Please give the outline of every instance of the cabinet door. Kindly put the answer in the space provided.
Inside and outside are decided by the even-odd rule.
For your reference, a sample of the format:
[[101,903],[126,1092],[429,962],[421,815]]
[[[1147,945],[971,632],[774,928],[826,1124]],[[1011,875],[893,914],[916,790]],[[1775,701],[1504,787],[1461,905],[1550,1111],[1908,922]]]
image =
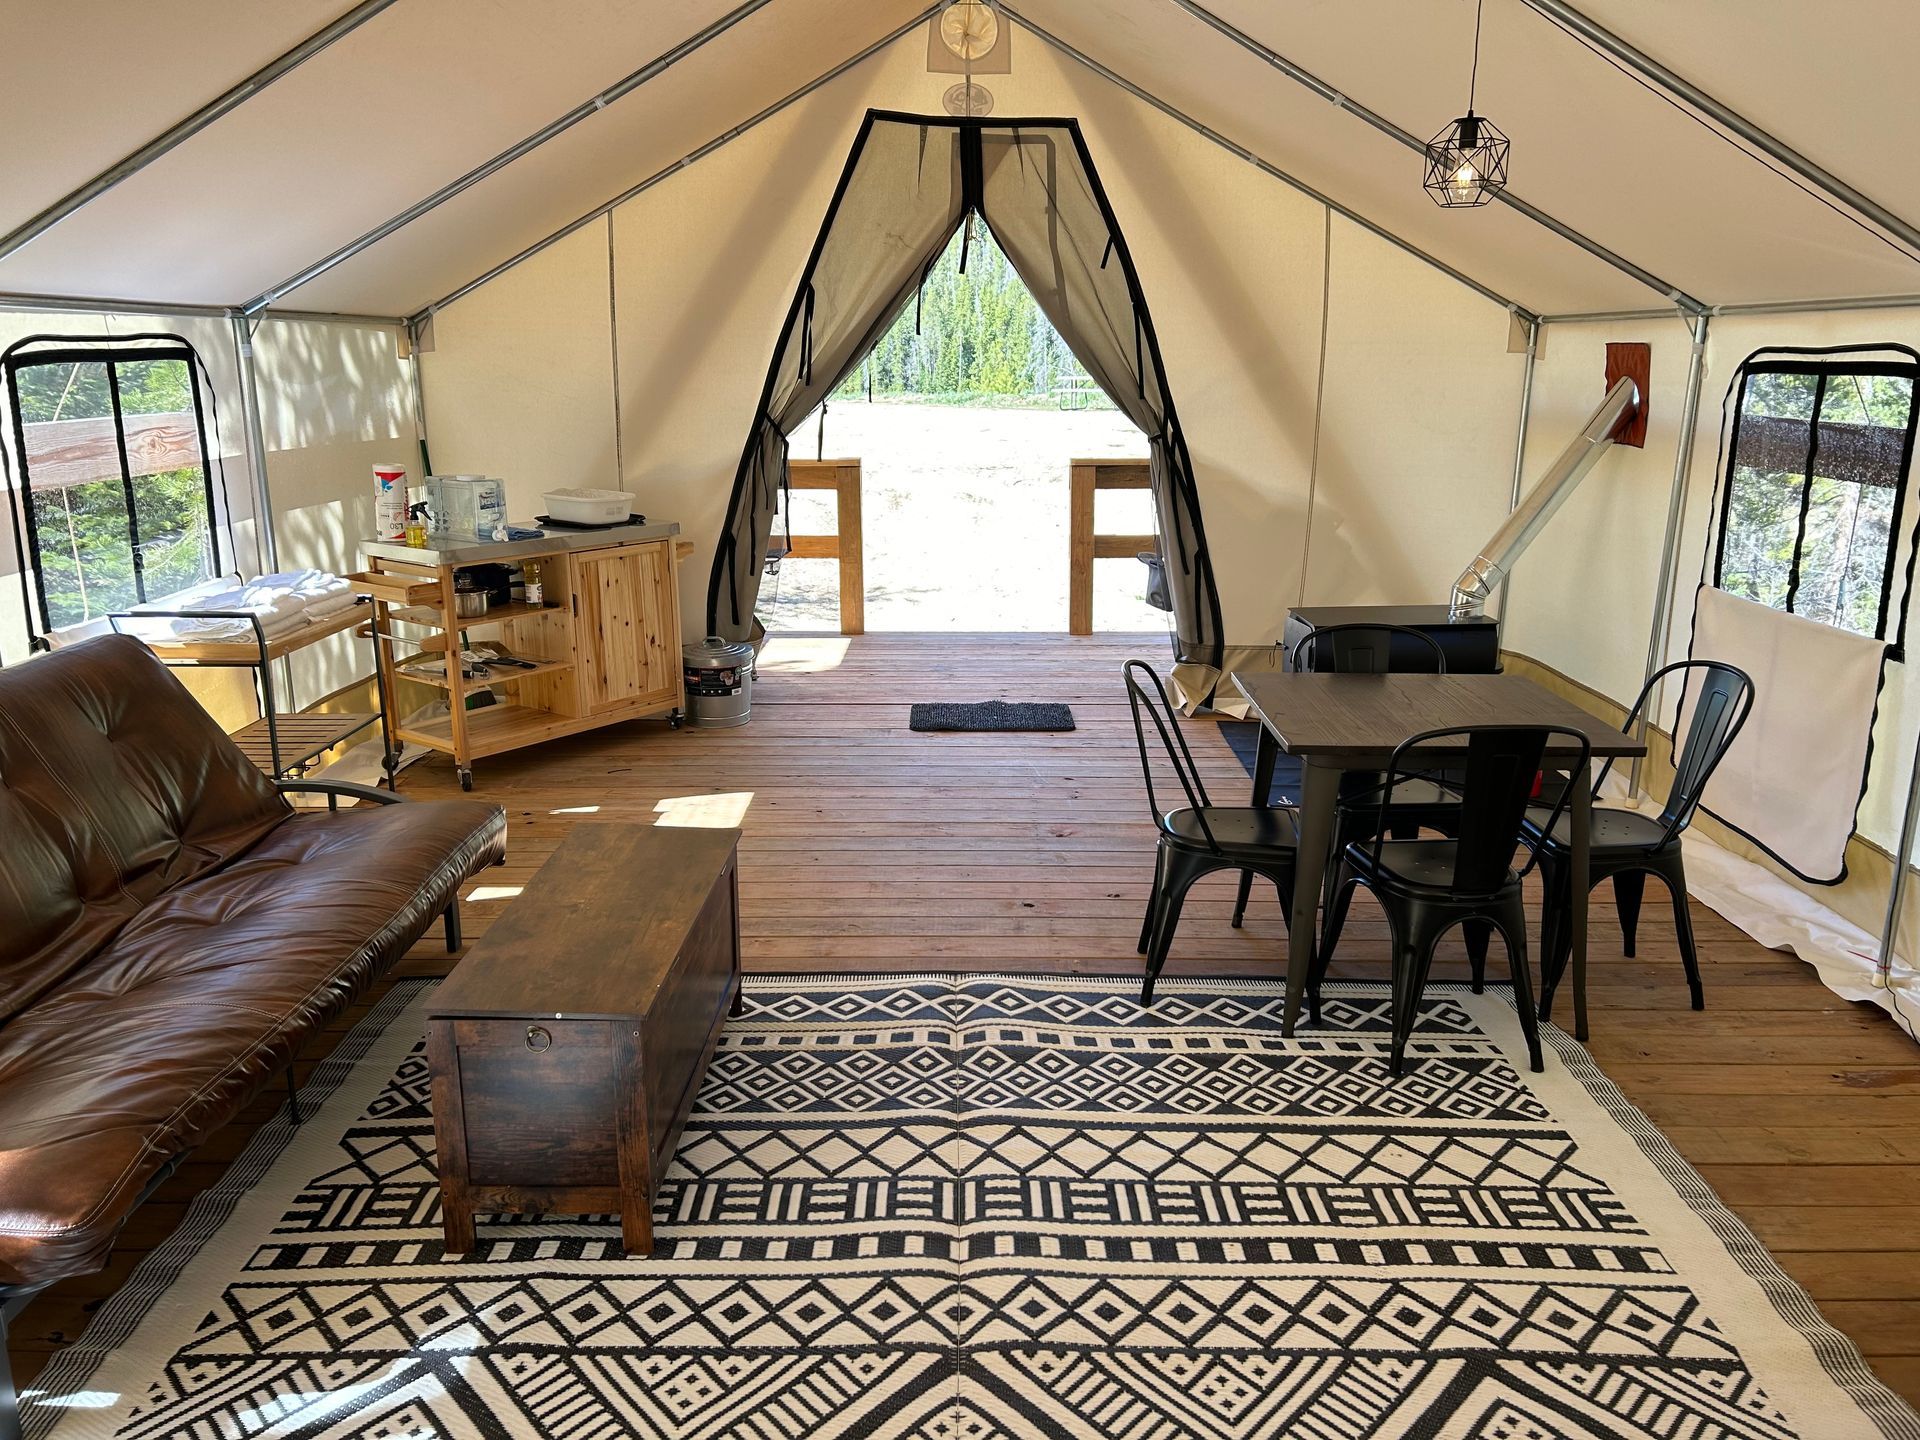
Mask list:
[[573,557],[574,594],[578,613],[575,638],[582,694],[588,713],[673,703],[678,690],[678,619],[669,542],[581,553]]

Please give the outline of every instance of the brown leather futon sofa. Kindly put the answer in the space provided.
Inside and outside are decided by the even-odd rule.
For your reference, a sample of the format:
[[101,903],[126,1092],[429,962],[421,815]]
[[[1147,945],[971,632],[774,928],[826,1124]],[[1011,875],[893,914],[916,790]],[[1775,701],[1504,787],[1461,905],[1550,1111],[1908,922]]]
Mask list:
[[[153,1182],[285,1069],[302,1046],[445,913],[454,944],[458,885],[504,855],[505,821],[500,807],[476,801],[404,802],[379,791],[314,782],[277,785],[252,766],[173,676],[137,639],[115,635],[85,642],[0,671],[0,1301],[14,1302],[56,1280],[101,1268],[121,1226]],[[328,790],[375,802],[334,809],[292,809],[286,789]],[[5,1367],[0,1365],[0,1435],[13,1420]]]

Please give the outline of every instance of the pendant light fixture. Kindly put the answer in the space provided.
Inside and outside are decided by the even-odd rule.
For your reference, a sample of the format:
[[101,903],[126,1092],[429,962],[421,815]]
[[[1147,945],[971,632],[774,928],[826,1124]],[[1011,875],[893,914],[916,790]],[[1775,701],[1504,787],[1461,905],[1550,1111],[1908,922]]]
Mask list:
[[1474,111],[1483,0],[1476,0],[1476,17],[1467,114],[1455,120],[1425,145],[1425,189],[1443,209],[1484,206],[1507,186],[1509,141],[1505,134]]

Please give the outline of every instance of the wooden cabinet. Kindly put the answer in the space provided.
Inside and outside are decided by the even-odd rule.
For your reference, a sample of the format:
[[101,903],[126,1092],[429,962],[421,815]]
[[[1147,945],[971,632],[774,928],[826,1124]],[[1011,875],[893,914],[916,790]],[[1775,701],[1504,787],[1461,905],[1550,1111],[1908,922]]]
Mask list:
[[[437,719],[393,726],[393,739],[426,745],[454,756],[464,786],[471,788],[474,760],[541,741],[631,719],[665,715],[677,726],[684,708],[678,593],[676,525],[623,531],[578,533],[505,546],[470,545],[440,552],[383,544],[367,546],[368,568],[355,578],[373,600],[379,665],[390,690],[400,680],[421,681],[449,691],[448,714]],[[463,620],[455,612],[455,576],[466,566],[511,561],[542,582],[545,597],[540,605],[514,604]],[[450,654],[495,639],[533,668],[495,666],[485,675],[465,679]],[[472,695],[490,688],[500,702],[468,709]],[[429,676],[417,668],[423,660],[444,672]]]
[[637,546],[570,556],[571,588],[576,603],[579,670],[585,711],[593,715],[620,708],[656,706],[670,699],[677,705],[683,667],[679,663],[679,616],[677,583],[670,546]]
[[446,1248],[455,1254],[473,1249],[475,1213],[620,1214],[626,1251],[645,1256],[653,1247],[652,1207],[727,1017],[739,1012],[740,992],[736,830],[694,830],[603,824],[576,828],[428,1002],[427,1030]]

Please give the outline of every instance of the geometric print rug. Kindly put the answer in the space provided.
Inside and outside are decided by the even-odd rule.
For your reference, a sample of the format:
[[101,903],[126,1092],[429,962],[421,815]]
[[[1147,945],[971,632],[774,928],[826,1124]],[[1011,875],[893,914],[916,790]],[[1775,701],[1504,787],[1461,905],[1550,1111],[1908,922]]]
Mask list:
[[1528,1074],[1513,1010],[1499,995],[1430,986],[1402,1078],[1389,1076],[1386,987],[1329,985],[1324,1024],[1281,1038],[1282,982],[1163,980],[1148,1011],[1126,979],[962,976],[750,978],[745,1015],[729,1022],[657,1201],[654,1257],[626,1260],[611,1217],[483,1217],[473,1253],[443,1255],[420,1002],[431,981],[399,984],[308,1087],[304,1125],[276,1121],[22,1400],[28,1435],[63,1440],[262,1437],[800,1440],[804,1437],[1403,1440],[1844,1440],[1920,1436],[1920,1423],[1570,1039],[1551,1029],[1547,1072]]

